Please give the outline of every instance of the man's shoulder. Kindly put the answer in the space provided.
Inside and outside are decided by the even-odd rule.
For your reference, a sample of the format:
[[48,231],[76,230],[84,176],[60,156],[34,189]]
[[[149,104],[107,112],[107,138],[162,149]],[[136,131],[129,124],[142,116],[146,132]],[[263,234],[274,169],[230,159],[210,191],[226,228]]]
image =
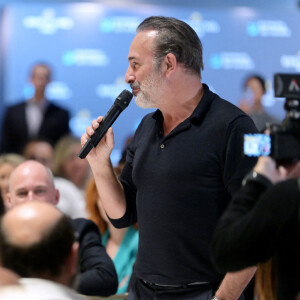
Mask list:
[[15,103],[7,106],[7,111],[15,111],[25,109],[26,103],[26,101],[24,100],[20,100]]
[[47,109],[48,111],[57,112],[61,112],[67,114],[69,114],[69,111],[61,106],[49,100],[48,108]]
[[100,236],[101,237],[100,231],[99,230],[96,224],[91,220],[84,218],[75,218],[71,219],[73,226],[74,229],[77,234],[79,239],[88,233],[92,233],[92,232]]

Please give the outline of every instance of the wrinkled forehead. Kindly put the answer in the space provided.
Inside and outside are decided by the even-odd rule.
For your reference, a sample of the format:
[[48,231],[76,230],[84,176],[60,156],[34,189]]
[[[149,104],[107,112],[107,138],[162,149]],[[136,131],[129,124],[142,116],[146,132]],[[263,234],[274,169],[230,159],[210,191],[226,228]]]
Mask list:
[[53,179],[51,173],[43,166],[37,168],[33,168],[29,166],[25,166],[25,167],[18,168],[13,171],[10,178],[10,189],[16,189],[22,187],[28,187],[32,188],[36,186],[41,186],[54,187]]
[[141,55],[141,56],[147,54],[152,54],[154,49],[154,45],[155,39],[157,36],[157,31],[153,30],[144,30],[146,31],[141,31],[137,33],[132,42],[130,47],[129,54],[129,58]]

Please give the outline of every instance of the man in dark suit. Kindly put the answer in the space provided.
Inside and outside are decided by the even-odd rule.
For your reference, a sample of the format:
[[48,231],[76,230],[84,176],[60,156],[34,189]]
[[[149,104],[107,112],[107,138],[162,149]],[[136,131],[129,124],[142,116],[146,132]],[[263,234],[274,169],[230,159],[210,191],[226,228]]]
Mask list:
[[[79,270],[77,291],[81,294],[92,296],[109,296],[117,291],[118,284],[118,280],[115,268],[113,262],[108,255],[101,241],[101,236],[96,224],[89,220],[82,218],[72,219],[72,223],[79,243]],[[59,200],[59,191],[55,188],[52,175],[50,170],[40,163],[32,160],[28,160],[19,165],[13,172],[10,177],[8,198],[8,203],[10,207],[14,207],[23,202],[31,201],[35,200],[49,203],[56,205]]]
[[45,92],[47,86],[51,80],[51,69],[47,64],[41,63],[37,63],[32,67],[30,80],[34,87],[34,94],[32,98],[26,101],[8,107],[4,116],[2,127],[1,153],[9,153],[7,152],[21,153],[25,144],[30,140],[34,138],[44,138],[54,145],[60,137],[69,133],[69,122],[70,116],[68,111],[58,106],[46,99]]

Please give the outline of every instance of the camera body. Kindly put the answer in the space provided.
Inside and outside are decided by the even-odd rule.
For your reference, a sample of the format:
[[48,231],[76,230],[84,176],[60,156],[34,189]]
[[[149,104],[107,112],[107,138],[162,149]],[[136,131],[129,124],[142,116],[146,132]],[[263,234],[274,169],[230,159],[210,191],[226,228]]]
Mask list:
[[279,73],[274,75],[274,83],[275,97],[282,97],[286,98],[284,108],[286,111],[286,116],[281,124],[267,124],[266,128],[270,131],[269,135],[265,134],[246,134],[244,137],[244,154],[248,156],[270,156],[278,162],[281,163],[291,163],[300,159],[300,74],[283,74]]

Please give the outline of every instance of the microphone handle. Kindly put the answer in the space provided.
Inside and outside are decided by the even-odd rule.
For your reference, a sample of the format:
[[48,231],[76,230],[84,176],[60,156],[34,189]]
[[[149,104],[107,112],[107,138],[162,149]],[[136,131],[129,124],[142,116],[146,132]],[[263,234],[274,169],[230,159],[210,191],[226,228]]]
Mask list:
[[94,133],[88,140],[82,148],[78,155],[78,157],[82,159],[86,157],[93,147],[96,147],[99,142],[120,114],[123,110],[120,106],[116,105],[112,107],[99,125],[99,126],[95,131]]

